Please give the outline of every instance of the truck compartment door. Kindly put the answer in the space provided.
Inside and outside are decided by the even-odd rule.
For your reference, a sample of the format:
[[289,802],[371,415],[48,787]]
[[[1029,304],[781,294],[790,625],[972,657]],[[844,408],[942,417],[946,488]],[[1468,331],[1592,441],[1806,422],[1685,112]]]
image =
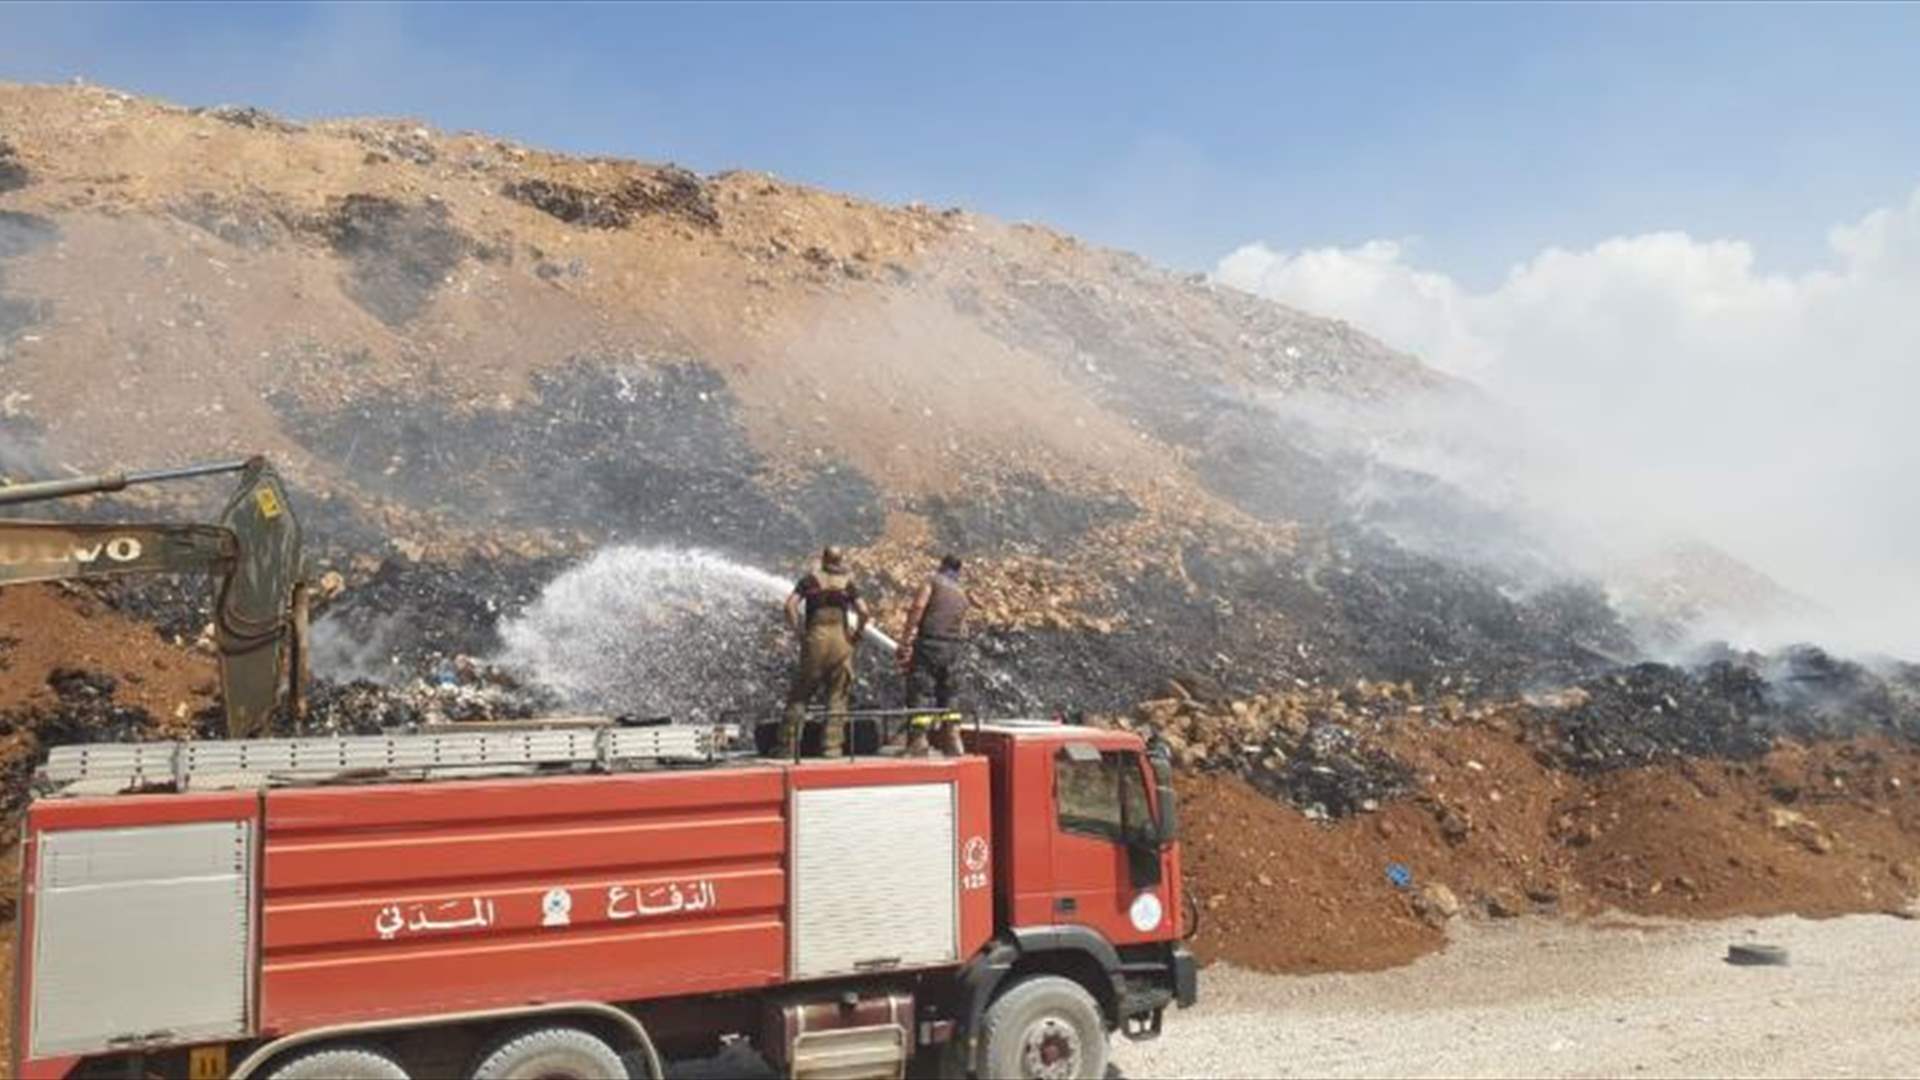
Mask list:
[[38,833],[32,935],[31,1054],[37,1057],[94,1052],[144,1043],[174,1044],[245,1036],[250,1025],[254,826],[250,820],[219,821],[46,831]]
[[951,782],[803,789],[793,791],[791,977],[803,979],[867,971],[957,963],[956,789]]

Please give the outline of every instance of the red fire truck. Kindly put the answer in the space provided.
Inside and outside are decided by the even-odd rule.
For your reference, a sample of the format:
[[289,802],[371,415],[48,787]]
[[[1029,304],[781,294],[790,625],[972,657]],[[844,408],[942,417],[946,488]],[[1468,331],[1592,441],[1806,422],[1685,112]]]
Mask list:
[[368,737],[63,747],[51,755],[26,821],[16,969],[15,1075],[311,1078],[663,1076],[663,1060],[712,1054],[722,1038],[743,1038],[783,1074],[828,1077],[938,1075],[1101,1077],[1110,1035],[1157,1036],[1165,1009],[1196,1000],[1196,964],[1182,943],[1183,899],[1169,763],[1130,733],[1035,721],[975,725],[964,757],[772,760],[715,755],[705,729],[565,723]]

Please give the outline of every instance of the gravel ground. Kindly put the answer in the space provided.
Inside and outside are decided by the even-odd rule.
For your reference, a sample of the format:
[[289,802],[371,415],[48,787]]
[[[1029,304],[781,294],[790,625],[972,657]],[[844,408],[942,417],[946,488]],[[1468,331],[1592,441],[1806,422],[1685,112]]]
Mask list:
[[[1168,1019],[1166,1035],[1154,1043],[1115,1045],[1115,1064],[1125,1077],[1304,1076],[1920,1076],[1920,924],[1874,915],[1816,922],[1790,918],[1683,924],[1625,920],[1600,927],[1532,920],[1459,926],[1449,949],[1401,969],[1367,975],[1269,976],[1215,965],[1202,974],[1202,1004]],[[1724,963],[1726,947],[1737,942],[1775,943],[1791,950],[1788,967],[1740,967]]]

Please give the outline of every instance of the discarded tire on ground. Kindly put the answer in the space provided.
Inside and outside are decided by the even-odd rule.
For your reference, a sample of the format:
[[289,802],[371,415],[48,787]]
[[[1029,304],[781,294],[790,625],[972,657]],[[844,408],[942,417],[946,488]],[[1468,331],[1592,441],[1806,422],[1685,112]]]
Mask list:
[[1059,976],[1032,976],[1011,987],[989,1007],[983,1020],[977,1074],[984,1080],[1096,1080],[1105,1076],[1108,1056],[1105,1025],[1098,1006],[1090,994],[1077,983]]
[[1728,947],[1726,958],[1727,963],[1742,966],[1782,966],[1788,964],[1788,954],[1786,949],[1779,946],[1759,944],[1735,944]]
[[567,1026],[551,1026],[524,1031],[501,1040],[482,1054],[472,1073],[474,1080],[600,1080],[628,1075],[620,1056],[602,1039],[584,1030]]
[[383,1051],[372,1047],[351,1045],[347,1046],[326,1046],[293,1054],[266,1074],[266,1080],[409,1080],[408,1074],[400,1064]]

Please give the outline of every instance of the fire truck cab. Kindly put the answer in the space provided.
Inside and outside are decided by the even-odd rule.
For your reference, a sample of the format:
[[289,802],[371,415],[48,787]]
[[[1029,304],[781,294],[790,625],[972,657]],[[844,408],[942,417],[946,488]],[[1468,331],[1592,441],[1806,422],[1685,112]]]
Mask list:
[[1102,1077],[1110,1034],[1156,1037],[1167,1009],[1196,1000],[1196,962],[1182,943],[1185,910],[1170,763],[1129,732],[1016,720],[972,727],[961,758],[737,759],[677,742],[692,729],[590,730],[61,748],[26,819],[16,961],[15,1074],[222,1077],[663,1077],[663,1060],[713,1054],[723,1041],[746,1043],[786,1076]]

